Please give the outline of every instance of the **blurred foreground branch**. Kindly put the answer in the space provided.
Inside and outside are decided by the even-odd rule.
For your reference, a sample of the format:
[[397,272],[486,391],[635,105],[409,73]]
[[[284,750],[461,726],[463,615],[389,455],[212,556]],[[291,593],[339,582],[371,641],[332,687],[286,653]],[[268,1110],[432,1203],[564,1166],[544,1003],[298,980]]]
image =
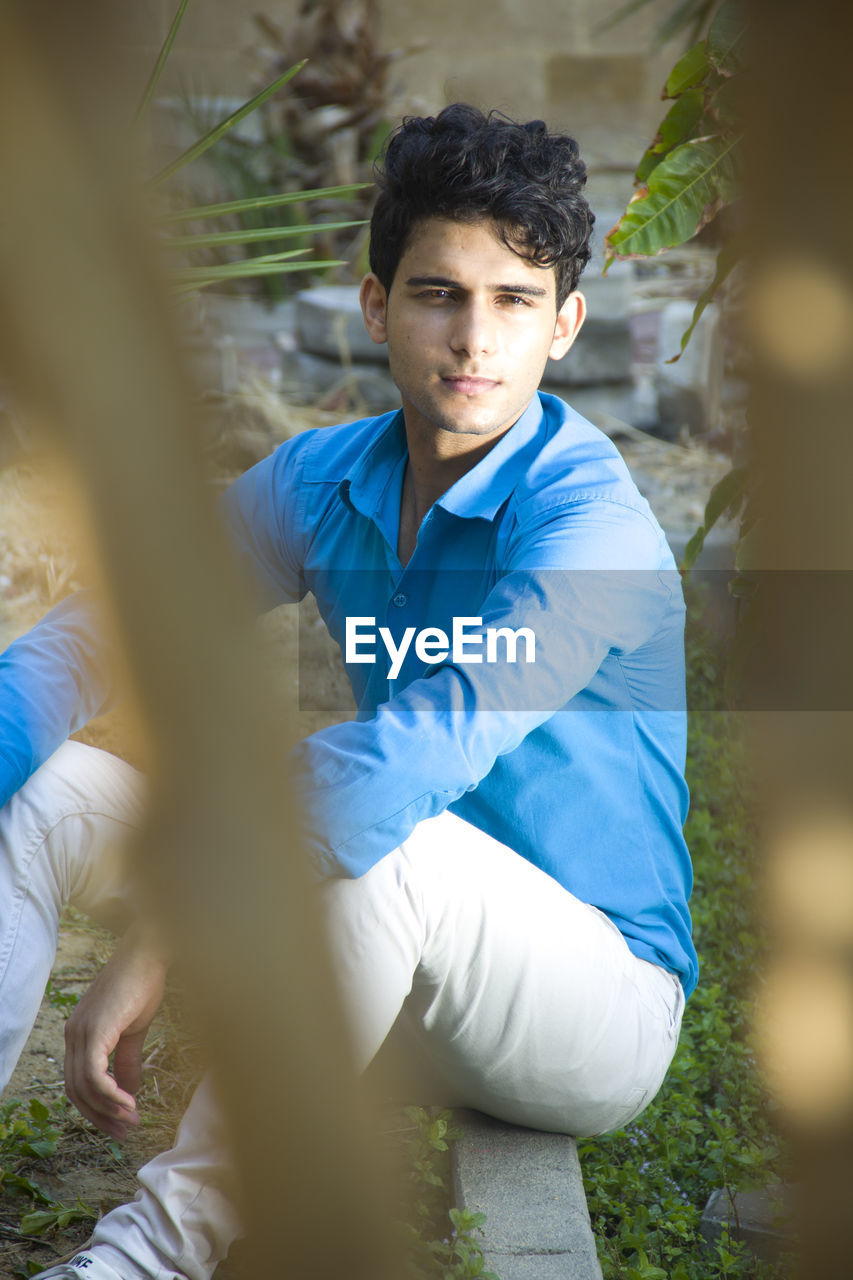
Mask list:
[[0,11],[0,170],[4,177],[4,207],[0,229],[0,359],[16,395],[53,427],[57,441],[76,459],[92,505],[116,619],[153,742],[153,812],[138,847],[165,926],[187,973],[231,1121],[252,1252],[248,1274],[380,1280],[400,1273],[387,1259],[375,1183],[369,1167],[343,1028],[304,860],[295,844],[296,826],[283,782],[286,740],[249,650],[249,613],[202,485],[194,445],[190,391],[175,351],[165,296],[132,187],[119,181],[125,159],[110,142],[111,121],[122,109],[111,98],[104,68],[116,66],[115,17],[110,5],[5,5]]
[[853,616],[853,506],[849,498],[853,464],[853,259],[849,230],[853,173],[838,149],[835,123],[850,116],[850,84],[845,62],[853,25],[850,7],[827,0],[805,7],[796,0],[763,0],[751,6],[755,71],[750,80],[747,125],[750,264],[749,304],[756,376],[750,417],[763,492],[757,563],[762,573],[749,657],[768,713],[752,716],[754,760],[762,788],[768,919],[774,946],[771,965],[759,992],[759,1026],[764,1066],[796,1154],[795,1176],[803,1186],[802,1280],[828,1280],[848,1272],[853,1248],[853,941],[853,675],[849,658]]

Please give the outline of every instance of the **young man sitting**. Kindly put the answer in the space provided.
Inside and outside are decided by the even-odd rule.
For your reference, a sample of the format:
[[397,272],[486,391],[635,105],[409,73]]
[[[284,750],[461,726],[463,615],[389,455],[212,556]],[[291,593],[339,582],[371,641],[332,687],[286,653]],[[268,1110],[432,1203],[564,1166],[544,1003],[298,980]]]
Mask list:
[[[681,831],[686,810],[682,597],[665,537],[611,442],[559,399],[536,393],[548,358],[564,357],[581,329],[586,306],[576,284],[586,262],[592,217],[582,194],[586,174],[572,139],[457,105],[432,118],[407,120],[388,142],[371,232],[371,270],[360,290],[370,338],[386,346],[402,409],[384,416],[300,434],[240,478],[224,497],[224,517],[266,608],[312,593],[344,656],[359,709],[358,719],[317,732],[298,746],[292,768],[304,806],[308,851],[325,876],[322,897],[364,1068],[390,1035],[413,1044],[439,1099],[537,1128],[584,1136],[624,1125],[655,1096],[675,1049],[684,999],[697,980],[687,904],[692,874]],[[124,828],[140,821],[139,778],[122,761],[63,739],[102,707],[110,688],[84,601],[71,599],[8,650],[0,670],[0,804],[0,1083],[5,1083],[32,1024],[53,957],[59,911],[68,898],[97,916],[122,903],[123,881],[109,853]],[[191,1103],[173,1148],[140,1171],[141,1195],[98,1223],[90,1250],[45,1275],[103,1280],[206,1280],[238,1231],[214,1106],[203,1087]],[[162,995],[165,962],[132,928],[68,1024],[68,1096],[104,1131],[120,1138],[137,1119],[133,1092],[144,1033]]]

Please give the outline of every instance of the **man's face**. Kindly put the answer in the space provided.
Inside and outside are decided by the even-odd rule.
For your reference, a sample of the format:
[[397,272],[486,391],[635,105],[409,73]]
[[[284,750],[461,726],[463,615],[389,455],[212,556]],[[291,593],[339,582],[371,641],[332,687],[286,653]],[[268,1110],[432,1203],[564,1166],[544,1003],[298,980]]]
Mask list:
[[557,312],[554,269],[538,267],[513,252],[501,239],[491,220],[468,224],[435,217],[415,226],[388,295],[374,274],[363,280],[361,297],[366,326],[375,342],[387,341],[390,371],[401,393],[408,430],[496,437],[518,420],[537,389],[548,357],[559,358],[568,350],[582,322],[586,307],[582,296],[575,292]]

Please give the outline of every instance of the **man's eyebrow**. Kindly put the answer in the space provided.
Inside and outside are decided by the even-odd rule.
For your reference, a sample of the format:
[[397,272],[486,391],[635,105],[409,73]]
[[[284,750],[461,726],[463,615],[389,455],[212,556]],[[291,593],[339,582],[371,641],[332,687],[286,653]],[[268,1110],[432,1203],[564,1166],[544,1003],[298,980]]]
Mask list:
[[[545,287],[526,284],[518,284],[506,283],[486,286],[490,291],[496,293],[514,294],[533,297],[548,297],[548,291]],[[406,285],[410,287],[438,287],[461,290],[466,289],[460,282],[452,279],[439,276],[415,276],[406,279]]]

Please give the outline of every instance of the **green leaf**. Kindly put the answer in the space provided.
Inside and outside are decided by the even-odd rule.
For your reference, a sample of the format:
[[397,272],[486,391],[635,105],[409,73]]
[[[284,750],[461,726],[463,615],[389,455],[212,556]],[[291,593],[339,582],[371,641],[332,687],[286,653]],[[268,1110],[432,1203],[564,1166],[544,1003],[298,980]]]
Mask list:
[[680,567],[681,573],[686,574],[692,569],[703,549],[707,535],[726,510],[733,516],[741,505],[746,495],[748,472],[746,468],[733,468],[712,488],[705,510],[702,523],[687,543]]
[[696,302],[690,324],[682,336],[679,352],[665,362],[674,364],[683,353],[702,314],[714,297],[721,286],[741,260],[742,254],[741,240],[733,239],[719,251],[714,278]]
[[55,1154],[57,1147],[57,1142],[55,1138],[41,1138],[22,1144],[22,1151],[26,1154],[34,1158],[41,1159],[45,1159]]
[[344,196],[365,189],[373,184],[367,183],[352,184],[248,198],[207,206],[189,207],[158,216],[157,222],[166,224],[212,217],[226,216],[256,209],[276,207],[290,203],[305,202],[315,199]]
[[739,0],[727,0],[715,17],[710,29],[707,40],[708,57],[713,66],[724,75],[730,76],[742,69],[746,42],[747,26],[745,13]]
[[751,527],[741,534],[735,549],[735,569],[740,573],[745,573],[758,568],[761,529],[759,524],[756,520]]
[[654,255],[689,240],[715,215],[722,203],[732,199],[737,190],[736,159],[740,138],[727,139],[711,137],[682,144],[661,161],[651,174],[647,188],[641,190],[628,207],[617,225],[604,240],[608,257],[628,258]]
[[161,49],[137,110],[134,123],[138,123],[145,114],[158,84],[186,10],[189,0],[180,0],[180,4]]
[[20,1174],[8,1174],[0,1170],[0,1187],[5,1191],[14,1190],[33,1199],[38,1203],[48,1205],[52,1203],[50,1197],[32,1180]]
[[661,123],[658,133],[642,158],[636,172],[635,181],[641,184],[645,183],[653,170],[660,162],[664,155],[673,150],[676,146],[694,136],[703,114],[704,106],[704,95],[701,88],[697,87],[687,91],[676,99]]
[[38,1124],[43,1125],[49,1122],[50,1118],[50,1112],[48,1107],[39,1099],[34,1098],[30,1101],[29,1110],[31,1116]]
[[317,223],[279,227],[218,232],[169,238],[162,246],[169,249],[197,248],[254,243],[301,235],[316,234],[322,232],[366,225],[365,220],[349,220],[349,221]]
[[23,1216],[20,1223],[20,1231],[25,1234],[33,1236],[42,1234],[49,1228],[56,1225],[57,1215],[55,1210],[41,1210],[32,1212]]
[[192,266],[175,269],[169,272],[169,280],[177,284],[183,283],[187,277],[201,275],[212,278],[219,274],[224,277],[238,275],[245,269],[250,267],[260,274],[265,274],[260,268],[267,268],[271,271],[297,257],[303,257],[310,252],[310,248],[305,247],[279,253],[259,256],[226,263]]
[[674,98],[702,82],[710,69],[705,40],[696,44],[683,55],[669,74],[662,96],[666,98]]
[[97,1219],[97,1212],[78,1198],[74,1206],[68,1207],[55,1202],[49,1209],[35,1211],[22,1217],[19,1230],[28,1235],[40,1235],[53,1228],[64,1229],[76,1221]]
[[744,467],[734,467],[712,488],[707,502],[703,519],[706,531],[710,530],[725,512],[734,515],[742,503],[745,493],[749,471]]
[[722,127],[736,127],[743,121],[743,90],[742,77],[731,77],[723,81],[708,103],[708,110],[711,117]]
[[242,262],[207,268],[189,268],[176,272],[170,273],[170,282],[175,283],[173,292],[177,295],[182,293],[201,289],[213,284],[266,275],[283,274],[299,271],[322,270],[346,264],[341,260],[307,260],[299,262],[273,262],[257,259],[248,259]]
[[154,185],[164,182],[182,168],[196,159],[212,146],[231,129],[270,98],[301,70],[307,60],[303,60],[292,67],[214,127],[200,139],[157,174],[152,181]]

